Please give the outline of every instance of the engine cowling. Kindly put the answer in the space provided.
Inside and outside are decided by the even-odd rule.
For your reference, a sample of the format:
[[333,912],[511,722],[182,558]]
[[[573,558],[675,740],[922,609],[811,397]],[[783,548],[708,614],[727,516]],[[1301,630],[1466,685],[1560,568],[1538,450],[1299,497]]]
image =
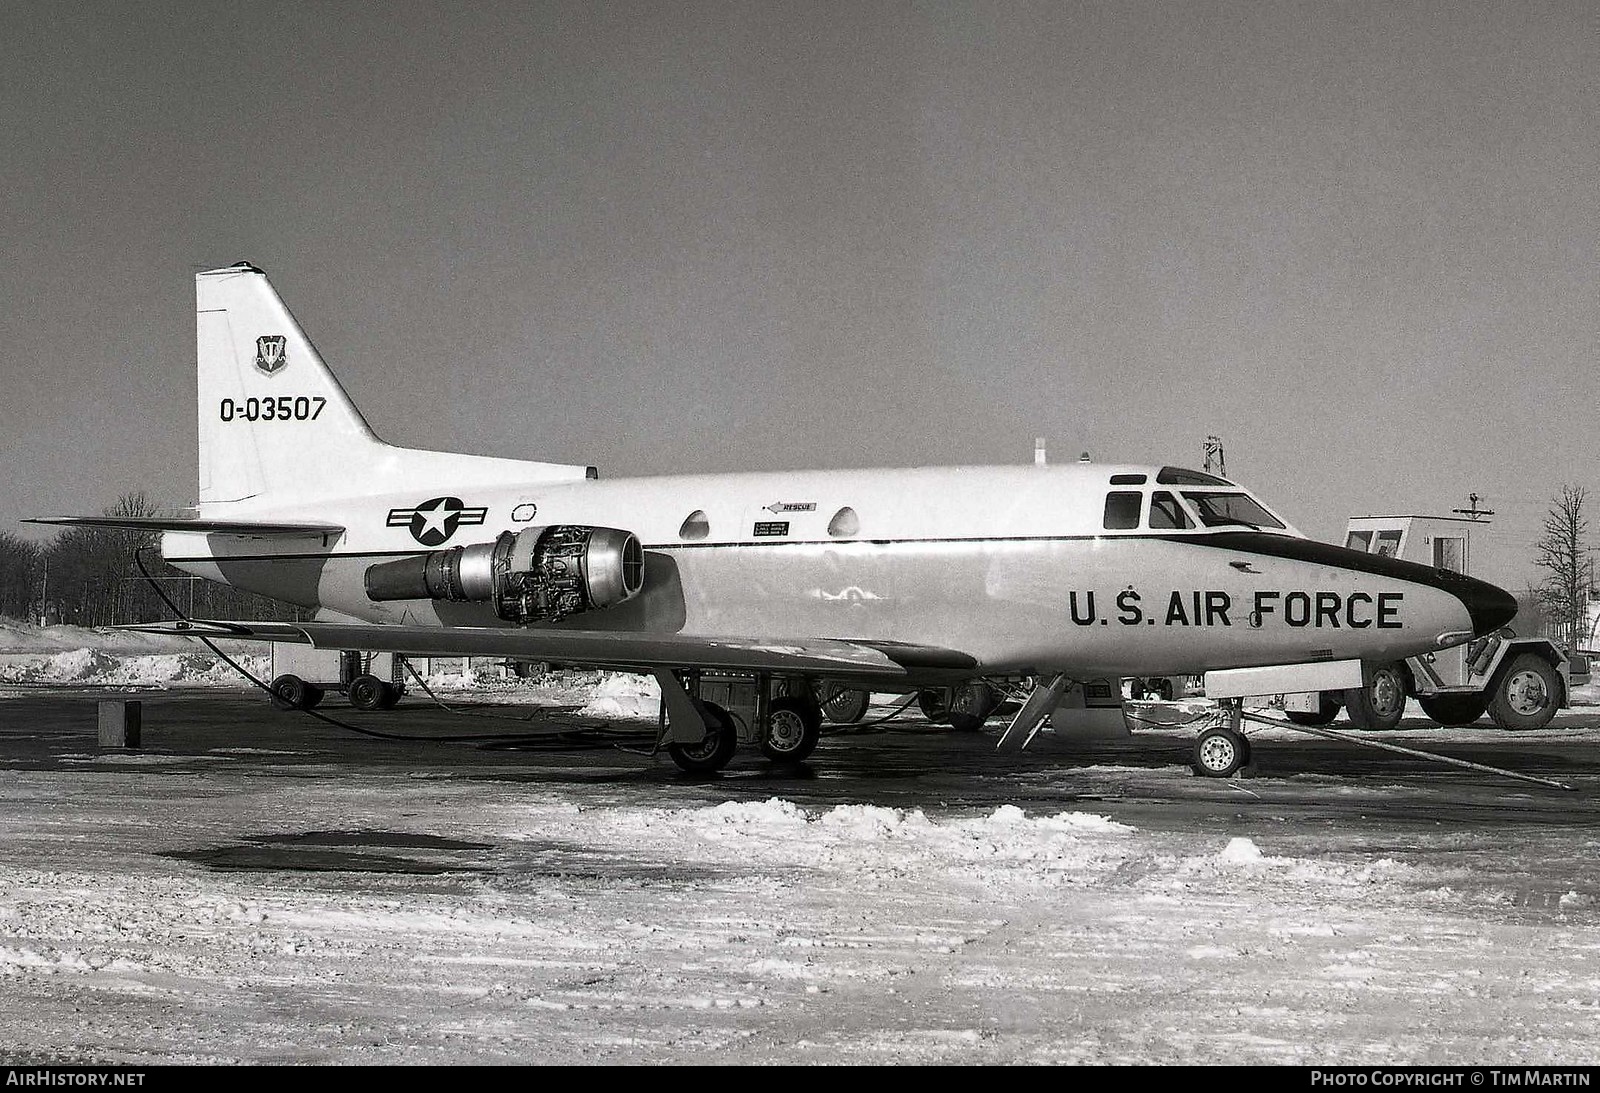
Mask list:
[[490,602],[499,618],[512,622],[556,621],[582,612],[614,606],[632,598],[643,587],[643,550],[636,535],[618,529],[573,525],[558,525],[503,532],[494,542],[455,547],[373,565],[365,573],[367,596],[376,602],[424,598],[452,602]]

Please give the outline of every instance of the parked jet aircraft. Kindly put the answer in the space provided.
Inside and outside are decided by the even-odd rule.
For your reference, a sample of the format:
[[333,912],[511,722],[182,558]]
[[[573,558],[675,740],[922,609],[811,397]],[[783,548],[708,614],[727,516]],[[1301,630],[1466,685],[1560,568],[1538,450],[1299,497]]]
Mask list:
[[[952,688],[972,718],[992,712],[990,681],[1038,680],[1012,729],[1035,730],[1068,680],[1334,662],[1386,664],[1496,631],[1516,612],[1511,595],[1480,580],[1308,540],[1239,484],[1176,467],[1084,464],[721,474],[600,481],[592,467],[405,449],[378,440],[259,268],[242,264],[197,275],[199,490],[194,514],[174,519],[54,518],[44,521],[159,528],[166,560],[189,573],[318,610],[315,623],[186,623],[189,632],[427,655],[497,655],[655,674],[667,704],[671,755],[685,770],[720,770],[738,745],[728,711],[698,697],[701,672],[745,672],[758,683],[761,747],[777,761],[802,761],[816,744],[821,716],[809,685],[826,681],[885,691]],[[1211,772],[1233,768],[1212,740]]]

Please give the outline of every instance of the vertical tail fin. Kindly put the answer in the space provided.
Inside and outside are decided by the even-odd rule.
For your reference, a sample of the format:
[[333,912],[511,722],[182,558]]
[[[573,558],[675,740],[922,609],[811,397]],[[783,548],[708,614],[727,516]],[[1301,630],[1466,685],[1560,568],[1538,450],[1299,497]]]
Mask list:
[[[311,508],[325,501],[408,491],[422,496],[457,489],[579,481],[595,474],[590,467],[395,447],[378,439],[260,269],[243,263],[196,275],[199,468],[199,500],[201,507],[241,503],[232,513]],[[210,515],[224,519],[231,514],[213,509]]]
[[290,491],[298,501],[349,493],[349,470],[375,460],[388,446],[378,440],[260,269],[244,264],[196,275],[199,418],[199,500],[201,504],[266,499]]

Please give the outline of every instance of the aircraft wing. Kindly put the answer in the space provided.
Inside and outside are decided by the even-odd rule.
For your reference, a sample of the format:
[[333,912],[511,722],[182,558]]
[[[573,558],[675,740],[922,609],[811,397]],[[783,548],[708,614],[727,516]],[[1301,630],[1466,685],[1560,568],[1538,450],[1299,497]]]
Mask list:
[[57,516],[25,519],[21,522],[56,525],[85,526],[148,531],[184,531],[251,536],[280,536],[337,534],[345,530],[344,526],[322,522],[301,522],[222,520],[174,517],[86,516]]
[[803,640],[689,636],[676,634],[543,628],[434,627],[336,622],[240,622],[196,621],[121,627],[132,630],[189,636],[295,642],[322,648],[386,651],[419,656],[500,656],[622,670],[700,668],[745,671],[789,671],[839,677],[904,677],[911,673],[969,672],[977,667],[976,659],[957,651],[922,645],[820,638]]

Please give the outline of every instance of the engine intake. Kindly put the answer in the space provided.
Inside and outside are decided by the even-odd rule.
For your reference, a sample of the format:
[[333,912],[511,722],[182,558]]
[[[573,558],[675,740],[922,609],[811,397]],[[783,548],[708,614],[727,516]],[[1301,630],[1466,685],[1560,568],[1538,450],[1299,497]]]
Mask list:
[[568,524],[503,532],[494,542],[455,547],[369,566],[365,576],[366,593],[374,602],[425,598],[453,602],[490,602],[499,618],[512,622],[556,621],[581,612],[614,606],[630,599],[643,587],[643,550],[635,534],[615,529]]

